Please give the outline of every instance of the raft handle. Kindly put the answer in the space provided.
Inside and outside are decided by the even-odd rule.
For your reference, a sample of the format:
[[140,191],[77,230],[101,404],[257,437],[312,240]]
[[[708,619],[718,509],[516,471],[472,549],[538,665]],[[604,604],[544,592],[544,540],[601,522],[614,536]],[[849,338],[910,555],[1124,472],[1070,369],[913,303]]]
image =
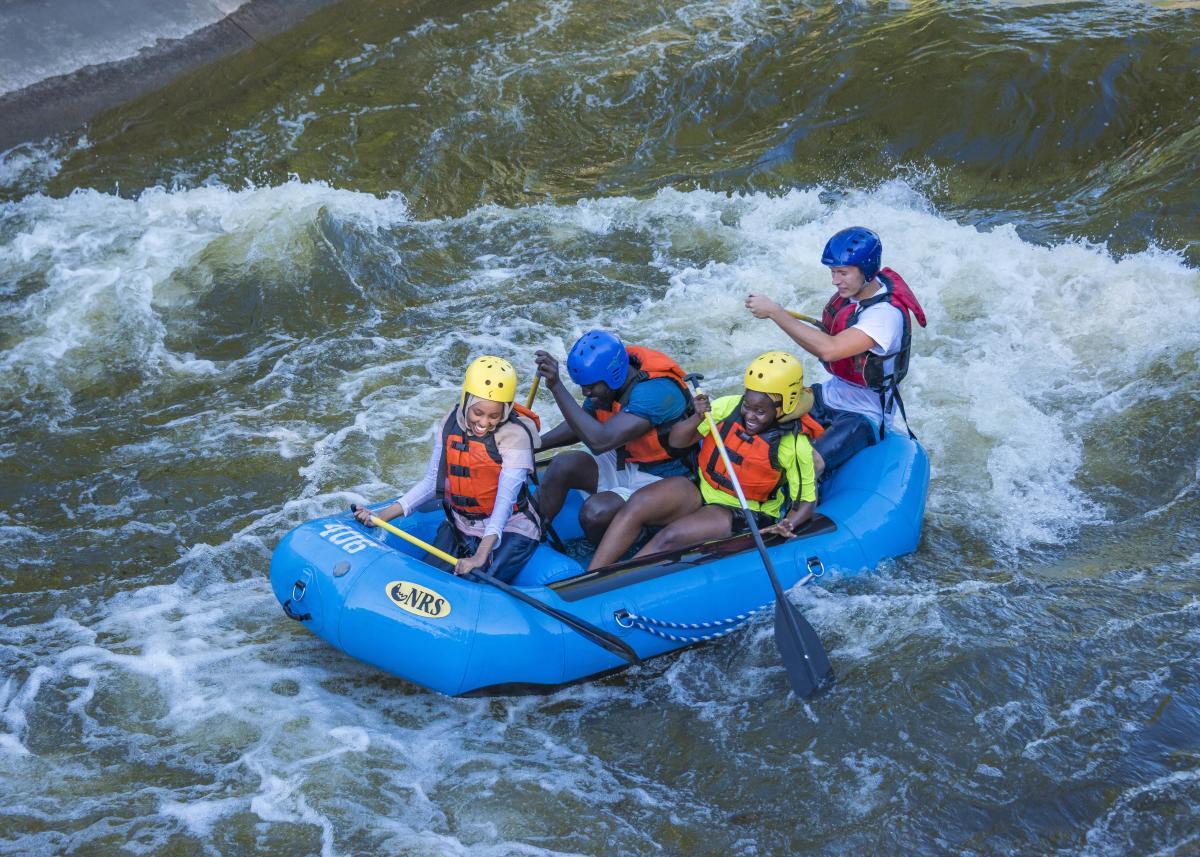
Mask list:
[[800,585],[804,585],[815,579],[822,577],[825,571],[823,563],[819,557],[814,555],[807,558],[806,562],[807,574],[805,578],[800,581]]
[[291,605],[293,601],[300,602],[304,597],[306,586],[303,581],[298,580],[293,584],[292,597],[286,600],[282,606],[286,616],[294,620],[302,622],[310,620],[312,617],[311,613],[300,613],[292,609]]

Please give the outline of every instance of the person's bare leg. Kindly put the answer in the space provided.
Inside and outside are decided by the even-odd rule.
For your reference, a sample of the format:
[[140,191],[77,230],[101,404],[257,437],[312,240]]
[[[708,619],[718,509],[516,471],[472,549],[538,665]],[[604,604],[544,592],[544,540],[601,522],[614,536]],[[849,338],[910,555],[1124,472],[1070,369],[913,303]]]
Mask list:
[[636,554],[634,558],[658,552],[673,550],[701,544],[705,542],[730,537],[732,533],[732,517],[737,511],[720,505],[705,505],[698,510],[673,522],[658,533]]
[[567,494],[573,487],[593,494],[597,489],[598,469],[595,459],[584,451],[570,451],[555,456],[545,473],[540,478],[535,497],[538,510],[547,522],[552,522],[564,505]]
[[625,498],[611,490],[592,494],[582,505],[579,515],[579,522],[586,538],[594,544],[600,544],[611,522],[626,504]]
[[614,563],[623,555],[636,540],[644,526],[661,526],[693,512],[700,508],[702,501],[698,491],[690,480],[682,477],[670,477],[648,485],[635,492],[614,515],[602,538],[589,566],[590,570]]

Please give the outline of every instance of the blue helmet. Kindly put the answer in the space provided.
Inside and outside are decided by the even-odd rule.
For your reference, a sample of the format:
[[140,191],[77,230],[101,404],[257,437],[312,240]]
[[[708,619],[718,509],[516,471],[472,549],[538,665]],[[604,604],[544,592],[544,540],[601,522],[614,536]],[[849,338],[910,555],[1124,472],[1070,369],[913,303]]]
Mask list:
[[821,261],[825,266],[854,266],[859,268],[868,282],[875,278],[881,266],[882,244],[877,234],[864,227],[851,227],[838,232],[829,240],[824,249]]
[[626,379],[629,366],[629,356],[621,340],[609,331],[593,330],[582,335],[572,347],[567,358],[568,372],[573,381],[582,387],[603,381],[613,390],[619,389]]

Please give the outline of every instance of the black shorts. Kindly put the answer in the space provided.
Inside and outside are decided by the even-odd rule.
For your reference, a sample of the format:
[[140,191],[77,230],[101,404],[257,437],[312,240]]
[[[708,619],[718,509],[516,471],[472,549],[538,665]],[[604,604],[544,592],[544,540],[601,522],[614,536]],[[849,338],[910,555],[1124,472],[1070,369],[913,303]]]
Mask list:
[[[747,524],[745,515],[740,508],[736,509],[730,507],[726,507],[732,516],[731,523],[731,531],[732,535],[740,535],[749,532],[749,528]],[[779,519],[760,512],[752,512],[756,525],[760,530],[773,525],[778,522]]]

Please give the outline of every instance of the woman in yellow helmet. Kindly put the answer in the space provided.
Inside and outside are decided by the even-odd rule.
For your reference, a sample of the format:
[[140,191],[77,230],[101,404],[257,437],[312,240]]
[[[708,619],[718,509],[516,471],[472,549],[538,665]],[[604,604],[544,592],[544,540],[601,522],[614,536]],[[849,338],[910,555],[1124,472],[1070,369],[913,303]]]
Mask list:
[[644,526],[663,526],[637,556],[688,546],[733,535],[746,528],[738,500],[704,416],[711,410],[751,510],[755,513],[763,533],[789,537],[812,516],[816,503],[816,482],[810,437],[819,436],[821,427],[806,416],[813,403],[811,390],[803,385],[803,369],[797,357],[776,350],[757,357],[746,369],[743,394],[723,397],[711,402],[703,392],[695,396],[695,414],[675,424],[669,438],[671,446],[684,447],[701,442],[696,484],[684,477],[670,477],[636,492],[613,520],[588,568],[597,568],[616,562],[635,541]]
[[[360,508],[355,517],[369,527],[371,514],[386,521],[406,515],[442,490],[447,520],[440,525],[433,545],[460,558],[453,571],[461,576],[480,568],[509,583],[513,580],[535,551],[541,536],[540,520],[528,497],[527,482],[534,468],[533,451],[540,442],[538,417],[515,401],[518,377],[510,362],[495,356],[483,356],[472,362],[465,373],[460,401],[436,426],[434,447],[423,478],[402,497],[376,513]],[[448,568],[447,564],[430,558],[431,564]]]

